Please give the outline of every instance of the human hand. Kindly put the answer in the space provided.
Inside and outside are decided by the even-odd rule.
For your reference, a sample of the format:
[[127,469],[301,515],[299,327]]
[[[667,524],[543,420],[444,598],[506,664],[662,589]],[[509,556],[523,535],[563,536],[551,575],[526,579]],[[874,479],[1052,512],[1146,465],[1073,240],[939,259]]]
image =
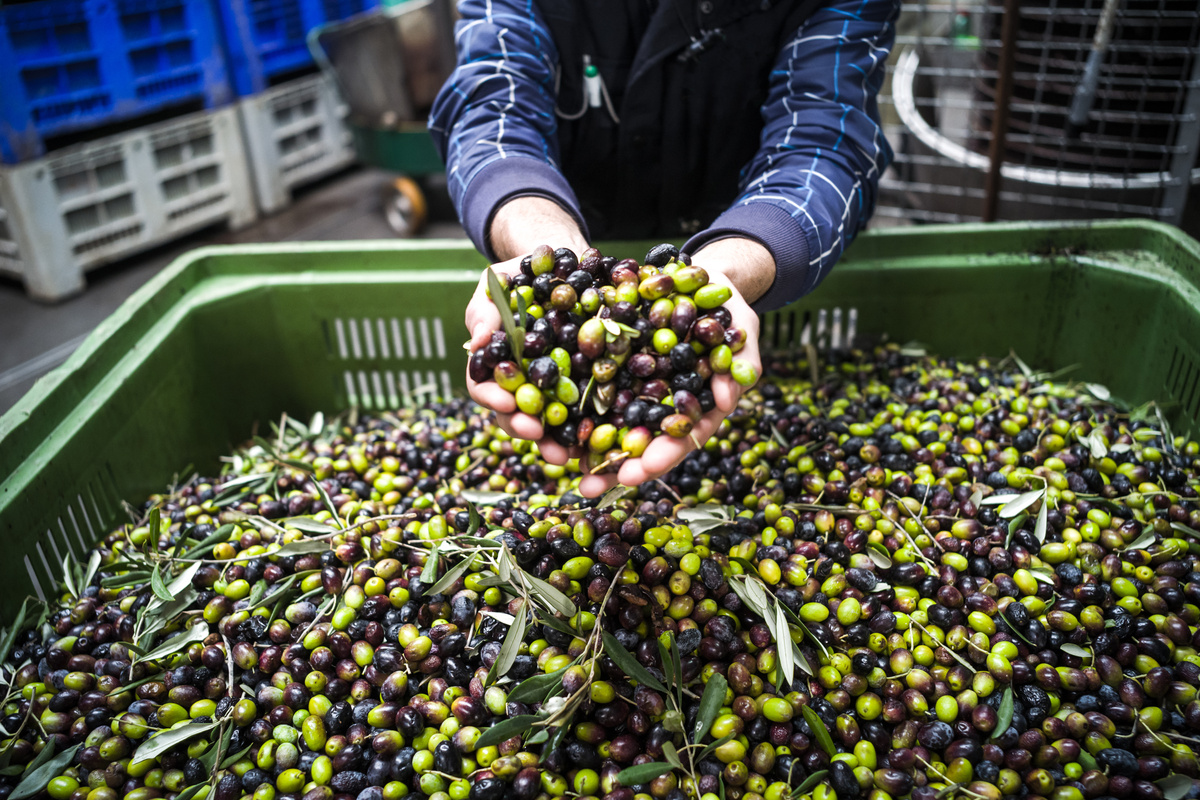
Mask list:
[[[665,435],[654,437],[640,457],[626,459],[615,474],[585,475],[580,481],[579,492],[586,497],[595,497],[618,484],[633,486],[661,477],[682,461],[688,453],[704,444],[717,430],[724,419],[736,408],[738,400],[748,387],[738,383],[731,373],[713,375],[710,386],[716,406],[701,418],[687,437],[677,438]],[[741,363],[737,370],[745,377],[752,368],[754,377],[762,373],[759,346],[759,319],[732,281],[723,271],[716,259],[701,263],[695,258],[692,263],[705,268],[711,282],[726,285],[732,290],[732,296],[723,305],[731,312],[733,327],[746,332],[745,346],[734,356],[735,364]]]
[[[579,257],[587,247],[587,242],[574,218],[556,203],[543,197],[528,196],[513,199],[497,209],[489,234],[493,248],[504,260],[489,267],[498,273],[510,276],[519,273],[521,259],[542,243],[570,248]],[[497,412],[497,424],[511,436],[537,442],[543,457],[552,463],[565,465],[570,457],[565,448],[545,436],[541,422],[534,417],[517,411],[515,397],[493,381],[475,382],[467,372],[468,393],[476,402]],[[472,352],[487,344],[492,334],[501,329],[501,319],[498,311],[487,295],[487,273],[485,270],[466,310],[465,323],[471,338],[467,348]]]

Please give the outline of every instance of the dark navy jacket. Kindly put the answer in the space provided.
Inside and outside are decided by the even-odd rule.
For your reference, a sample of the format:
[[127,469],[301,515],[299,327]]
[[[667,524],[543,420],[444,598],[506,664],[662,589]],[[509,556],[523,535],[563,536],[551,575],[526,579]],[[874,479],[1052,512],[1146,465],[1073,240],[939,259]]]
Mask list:
[[[496,208],[511,197],[534,194],[549,197],[575,215],[591,239],[691,237],[684,248],[693,253],[705,242],[733,235],[760,240],[776,258],[777,280],[756,307],[765,311],[785,304],[814,289],[873,211],[880,175],[892,158],[881,131],[875,99],[893,39],[897,0],[462,0],[457,28],[458,68],[438,96],[429,126],[446,161],[451,194],[467,232],[480,250],[494,258],[485,235]],[[604,89],[598,108],[590,104],[584,77],[585,61],[598,70]]]

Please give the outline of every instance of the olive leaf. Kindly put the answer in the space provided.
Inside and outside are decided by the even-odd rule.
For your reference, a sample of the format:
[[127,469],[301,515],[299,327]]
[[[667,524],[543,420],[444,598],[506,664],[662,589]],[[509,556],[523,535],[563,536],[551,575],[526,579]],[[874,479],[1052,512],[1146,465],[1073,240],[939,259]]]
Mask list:
[[540,702],[544,699],[547,693],[561,686],[562,678],[568,668],[564,667],[553,672],[533,676],[518,684],[507,696],[507,701],[521,703]]
[[1157,534],[1155,534],[1153,527],[1147,526],[1140,535],[1127,545],[1121,549],[1125,551],[1140,549],[1145,548],[1153,544],[1157,538]]
[[1034,535],[1039,543],[1044,543],[1048,520],[1048,502],[1043,502],[1039,510],[1035,525]]
[[186,632],[169,639],[155,648],[136,658],[133,663],[155,660],[179,651],[194,642],[201,641],[209,635],[209,629],[206,623],[202,622],[189,628]]
[[781,603],[775,601],[775,613],[777,634],[776,640],[779,674],[785,680],[789,689],[794,680],[795,663],[793,657],[793,645],[786,617]]
[[1030,569],[1031,574],[1035,580],[1054,586],[1056,583],[1053,571],[1045,567],[1035,567]]
[[473,503],[468,502],[468,507],[469,523],[468,528],[464,535],[468,537],[473,537],[479,530],[482,524],[482,518],[477,509]]
[[284,527],[294,529],[306,533],[321,535],[329,534],[333,533],[335,529],[324,523],[307,516],[295,516],[280,521]]
[[[681,655],[674,634],[670,631],[666,631],[658,637],[658,645],[664,673],[671,682],[681,704],[683,687]],[[678,732],[683,733],[681,724]]]
[[1099,460],[1104,458],[1109,453],[1103,436],[1099,430],[1094,428],[1089,434],[1079,439],[1079,443],[1088,447],[1090,454],[1093,459]]
[[713,504],[703,504],[692,508],[679,509],[676,513],[676,517],[687,524],[694,535],[704,535],[731,525],[735,517],[733,511],[730,507]]
[[827,727],[817,714],[811,707],[805,705],[801,707],[802,715],[812,731],[815,739],[823,751],[832,758],[837,752]]
[[969,502],[974,506],[978,508],[980,506],[983,496],[982,489],[976,489],[970,497]]
[[1022,512],[1009,521],[1005,546],[1007,548],[1011,546],[1012,539],[1015,534],[1021,527],[1028,518],[1028,514]]
[[1006,519],[1013,518],[1029,507],[1043,497],[1045,493],[1044,489],[1040,489],[1022,493],[1014,499],[1002,506],[997,513],[999,517]]
[[77,744],[52,757],[36,768],[26,773],[22,780],[9,796],[10,800],[22,800],[35,795],[43,790],[53,778],[62,772],[73,760],[81,745]]
[[157,599],[145,607],[144,617],[147,623],[142,636],[138,638],[143,642],[148,641],[147,637],[163,628],[196,600],[199,594],[193,587],[188,586],[172,598],[170,602],[164,603]]
[[486,271],[487,277],[488,293],[500,316],[503,327],[508,337],[510,348],[518,365],[522,363],[523,355],[524,333],[517,325],[512,312],[509,291],[502,286],[496,273],[489,267]]
[[1155,784],[1163,793],[1165,800],[1180,800],[1187,795],[1194,783],[1193,779],[1187,776],[1176,773],[1154,782]]
[[70,555],[64,557],[62,564],[64,583],[68,591],[73,598],[79,598],[79,592],[75,584]]
[[141,744],[130,761],[134,763],[149,761],[164,752],[177,745],[206,733],[216,727],[219,723],[215,722],[201,723],[189,722],[183,725],[166,730],[156,734]]
[[197,561],[186,566],[184,570],[167,584],[167,590],[173,599],[186,589],[191,586],[193,578],[200,568],[201,563]]
[[1011,686],[1006,688],[1001,700],[997,713],[998,717],[996,726],[990,738],[997,738],[1003,735],[1008,729],[1012,722],[1014,710],[1014,698]]
[[224,769],[228,768],[234,764],[247,754],[255,745],[253,743],[246,746],[238,752],[223,758],[219,768]]
[[724,703],[728,688],[728,683],[725,677],[718,673],[714,673],[709,679],[700,700],[693,736],[693,743],[700,743],[707,734],[717,714]]
[[527,306],[524,296],[519,292],[516,293],[517,316],[517,320],[522,329],[526,327],[528,323]]
[[1064,643],[1059,647],[1062,651],[1082,659],[1089,659],[1093,657],[1091,651],[1081,646],[1070,643]]
[[517,611],[513,622],[509,627],[499,653],[488,674],[486,684],[490,684],[497,679],[505,676],[515,661],[524,638],[527,626],[527,615],[526,604],[522,602]]
[[330,544],[328,540],[316,539],[301,539],[284,544],[279,550],[269,554],[276,556],[293,556],[321,552],[329,549]]
[[268,587],[268,585],[265,579],[261,579],[255,583],[246,601],[252,606],[257,605],[262,599]]
[[626,787],[646,783],[672,770],[672,764],[661,762],[650,762],[650,763],[629,767],[617,773],[617,781]]
[[893,564],[892,558],[886,549],[881,544],[875,543],[868,544],[867,554],[876,567],[883,569],[889,569]]
[[150,509],[147,520],[148,536],[147,543],[150,550],[157,550],[159,537],[161,533],[161,513],[158,507],[156,506]]
[[612,634],[606,631],[602,633],[604,649],[607,654],[627,676],[635,680],[639,683],[661,692],[666,692],[666,687],[645,668],[630,652],[623,648]]
[[829,774],[829,770],[820,770],[810,774],[792,793],[795,798],[809,792],[822,782],[828,779]]
[[234,726],[230,724],[225,726],[218,740],[210,746],[208,750],[197,759],[205,766],[207,771],[211,773],[216,765],[217,757],[227,749],[231,738]]
[[721,746],[727,742],[735,738],[735,734],[732,732],[706,745],[699,755],[695,760],[697,762],[702,761],[714,752]]
[[293,574],[284,581],[274,587],[275,589],[271,594],[263,596],[256,600],[248,606],[246,610],[251,611],[256,608],[264,606],[276,599],[281,597],[287,593],[294,585],[299,576]]
[[476,505],[488,506],[492,506],[504,499],[513,497],[513,495],[502,492],[486,491],[470,489],[465,489],[459,494],[463,499]]
[[9,628],[0,646],[0,663],[6,661],[12,649],[17,637],[21,632],[27,613],[27,606],[30,598],[26,597],[21,606],[13,623]]
[[623,499],[632,492],[635,496],[637,491],[636,487],[632,487],[621,485],[617,485],[608,491],[601,497],[596,506],[597,509],[603,509],[608,507]]
[[165,602],[173,600],[173,595],[169,592],[161,574],[161,564],[156,564],[151,574],[150,585],[154,595]]
[[478,739],[476,746],[481,747],[496,745],[530,728],[537,719],[536,715],[520,715],[503,720],[490,728],[485,729]]
[[234,530],[235,526],[230,522],[221,526],[197,545],[184,553],[183,558],[188,559],[194,558],[209,550],[216,544],[226,541]]
[[1200,533],[1193,529],[1177,522],[1171,522],[1170,525],[1171,529],[1185,536],[1190,537],[1193,539],[1200,540]]
[[424,593],[430,596],[443,593],[451,587],[469,568],[473,560],[470,556],[453,566]]
[[538,595],[539,599],[564,616],[571,617],[578,613],[575,605],[567,596],[547,582],[523,572],[523,579],[527,581],[531,593]]
[[508,583],[512,583],[513,570],[512,559],[506,545],[501,547],[501,551],[498,555],[496,562],[497,573],[502,582]]
[[673,743],[669,740],[664,742],[662,747],[663,755],[672,766],[683,771],[683,764]]
[[35,771],[52,758],[57,750],[54,739],[48,739],[42,749],[29,764],[23,767],[17,765],[18,773],[26,772],[31,773]]
[[439,545],[436,541],[427,557],[420,575],[421,584],[433,583],[437,579],[438,573]]
[[85,589],[90,586],[98,570],[101,560],[101,556],[99,550],[93,550],[89,558],[88,564],[81,583],[81,589]]

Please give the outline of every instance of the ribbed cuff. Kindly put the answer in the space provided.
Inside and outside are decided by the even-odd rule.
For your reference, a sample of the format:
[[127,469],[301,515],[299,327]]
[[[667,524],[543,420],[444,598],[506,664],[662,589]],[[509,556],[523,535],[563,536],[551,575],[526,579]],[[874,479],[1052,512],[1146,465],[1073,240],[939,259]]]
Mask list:
[[752,305],[754,310],[761,313],[785,306],[803,295],[809,284],[809,244],[800,222],[778,206],[764,201],[734,206],[721,214],[708,229],[693,236],[684,246],[683,251],[692,254],[709,243],[722,239],[739,237],[752,239],[759,242],[772,254],[776,267],[775,279],[766,294]]
[[498,260],[489,240],[488,233],[494,215],[503,203],[517,196],[541,196],[556,202],[575,218],[586,237],[587,231],[575,194],[561,173],[551,165],[533,158],[512,157],[495,160],[479,170],[466,187],[461,208],[461,220],[466,233],[476,247],[492,261]]

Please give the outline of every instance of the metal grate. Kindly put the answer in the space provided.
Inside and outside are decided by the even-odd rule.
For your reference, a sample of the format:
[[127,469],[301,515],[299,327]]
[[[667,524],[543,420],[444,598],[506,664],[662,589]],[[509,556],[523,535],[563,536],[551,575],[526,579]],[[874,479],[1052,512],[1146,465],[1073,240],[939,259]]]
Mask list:
[[[1101,60],[1087,123],[1074,128],[1068,124],[1068,110],[1084,82],[1085,68],[1106,6],[1105,0],[1020,0],[1011,49],[1011,91],[1001,167],[994,185],[994,218],[1014,220],[1144,216],[1178,224],[1191,183],[1200,179],[1200,170],[1194,171],[1200,128],[1200,19],[1194,0],[1108,0],[1115,9],[1111,38]],[[888,79],[879,99],[885,130],[897,158],[882,180],[875,221],[880,224],[976,221],[986,218],[989,157],[1004,44],[1004,5],[940,0],[903,3]]]

